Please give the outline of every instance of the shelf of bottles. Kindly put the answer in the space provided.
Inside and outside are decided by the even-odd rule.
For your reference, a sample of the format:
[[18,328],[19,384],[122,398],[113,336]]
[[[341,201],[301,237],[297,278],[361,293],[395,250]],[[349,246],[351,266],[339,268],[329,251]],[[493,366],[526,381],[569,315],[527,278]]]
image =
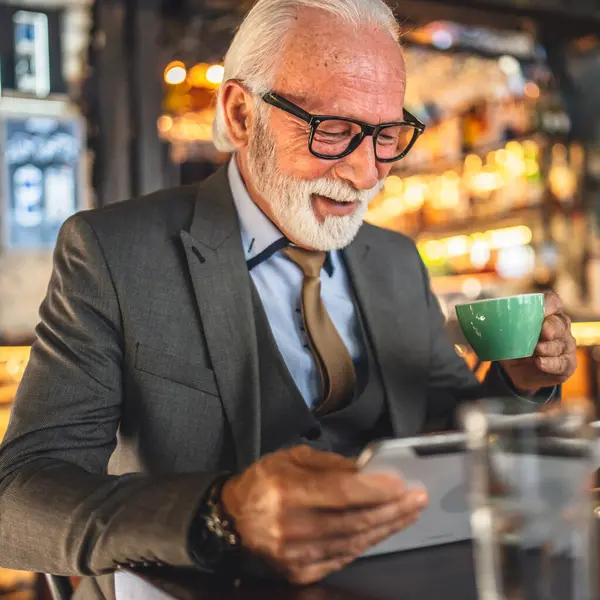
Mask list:
[[575,143],[568,143],[561,133],[568,129],[568,118],[560,110],[548,109],[556,101],[541,97],[537,84],[527,83],[521,96],[474,103],[460,114],[436,123],[422,136],[414,152],[398,165],[385,182],[383,190],[372,203],[367,218],[371,223],[407,234],[416,240],[422,257],[432,276],[434,290],[450,305],[460,300],[524,292],[557,285],[559,278],[571,305],[580,304],[581,264],[586,236],[586,223],[579,196],[585,158],[583,148]]
[[[483,153],[470,152],[462,160],[447,164],[438,172],[418,171],[415,175],[404,169],[388,177],[382,192],[371,205],[368,218],[371,223],[403,232],[417,239],[424,259],[435,275],[446,275],[473,270],[480,272],[488,266],[495,252],[530,244],[533,237],[532,226],[539,222],[544,208],[551,201],[566,210],[573,208],[583,161],[582,149],[577,145],[549,144],[540,135],[532,135],[517,141],[510,141],[495,150],[488,150]],[[470,263],[464,264],[455,262],[462,257],[469,257]],[[544,164],[544,157],[549,155],[550,165]]]
[[215,114],[215,93],[223,79],[224,69],[220,64],[197,63],[190,67],[181,61],[173,61],[166,66],[164,73],[165,93],[163,104],[163,113],[157,121],[157,128],[160,138],[170,144],[171,159],[176,163],[202,158],[215,158],[215,150],[212,144],[212,125]]

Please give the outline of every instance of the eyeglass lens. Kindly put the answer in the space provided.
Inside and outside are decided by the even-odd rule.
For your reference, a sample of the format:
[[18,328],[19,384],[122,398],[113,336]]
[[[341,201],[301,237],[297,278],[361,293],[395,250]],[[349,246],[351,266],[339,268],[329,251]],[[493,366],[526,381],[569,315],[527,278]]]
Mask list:
[[[312,142],[312,151],[318,154],[329,157],[340,156],[346,152],[355,138],[361,134],[361,128],[359,124],[341,120],[327,120],[317,126]],[[416,132],[415,128],[409,125],[394,126],[382,128],[377,136],[376,151],[377,159],[390,160],[400,156],[406,151],[413,139]]]

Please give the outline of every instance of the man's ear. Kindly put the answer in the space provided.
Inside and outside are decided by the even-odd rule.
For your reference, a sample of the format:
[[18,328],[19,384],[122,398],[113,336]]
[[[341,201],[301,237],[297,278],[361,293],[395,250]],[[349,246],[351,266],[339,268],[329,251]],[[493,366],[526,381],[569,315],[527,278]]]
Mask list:
[[249,130],[250,120],[250,114],[252,107],[252,101],[250,96],[241,84],[233,79],[224,84],[221,94],[221,99],[225,123],[230,138],[235,147],[239,150],[247,146],[250,134]]

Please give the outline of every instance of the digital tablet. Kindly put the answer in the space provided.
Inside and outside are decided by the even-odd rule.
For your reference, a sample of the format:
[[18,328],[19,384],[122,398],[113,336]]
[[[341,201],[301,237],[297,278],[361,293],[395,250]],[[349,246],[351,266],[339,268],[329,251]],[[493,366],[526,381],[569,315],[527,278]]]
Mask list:
[[445,433],[419,437],[376,442],[365,449],[358,460],[360,470],[367,472],[388,472],[396,474],[411,487],[423,486],[429,494],[429,506],[423,512],[420,520],[405,530],[396,534],[368,551],[364,556],[371,556],[467,540],[471,538],[470,519],[470,508],[468,502],[468,483],[465,464],[466,436],[462,433]]
[[[366,552],[365,557],[467,540],[471,538],[469,492],[466,457],[466,435],[462,433],[444,433],[413,438],[380,441],[369,445],[358,458],[358,466],[363,472],[394,473],[406,482],[409,487],[425,487],[429,496],[429,505],[418,522]],[[534,457],[522,448],[508,449],[492,458],[505,483],[514,487],[516,492],[522,499],[524,510],[537,515],[551,515],[558,509],[565,497],[600,465],[600,452],[595,453],[594,463],[582,459],[582,442],[575,440],[561,440],[553,439],[537,445]],[[543,521],[532,519],[530,528],[523,532],[523,544],[535,546],[546,527]],[[569,532],[565,532],[562,541],[556,543],[565,547],[570,545]],[[596,448],[600,447],[600,421],[592,425],[599,437]]]

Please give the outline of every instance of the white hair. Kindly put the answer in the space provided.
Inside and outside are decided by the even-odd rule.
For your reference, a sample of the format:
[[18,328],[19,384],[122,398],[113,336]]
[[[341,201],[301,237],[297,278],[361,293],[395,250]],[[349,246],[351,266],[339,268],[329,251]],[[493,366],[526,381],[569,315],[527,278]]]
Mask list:
[[[386,31],[398,42],[400,35],[400,28],[390,7],[382,0],[258,0],[244,20],[235,37],[225,58],[223,83],[235,78],[243,83],[254,94],[261,95],[270,91],[275,80],[279,63],[277,59],[288,35],[293,30],[297,11],[302,8],[316,8],[327,12],[358,28],[374,24]],[[224,119],[221,88],[218,93],[216,115],[213,127],[213,141],[218,150],[231,153],[235,148],[229,137]]]

